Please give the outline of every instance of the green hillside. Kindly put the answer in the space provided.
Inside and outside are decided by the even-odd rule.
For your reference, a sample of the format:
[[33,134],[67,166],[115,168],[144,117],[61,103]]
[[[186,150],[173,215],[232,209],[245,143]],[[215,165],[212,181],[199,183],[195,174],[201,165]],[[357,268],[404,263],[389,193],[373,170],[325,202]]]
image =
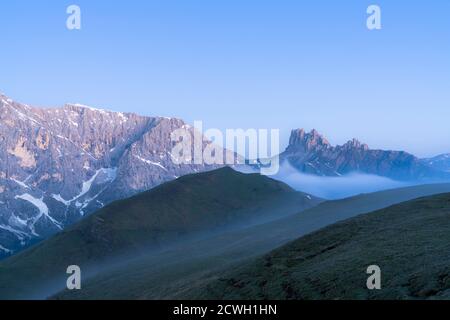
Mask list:
[[67,266],[75,264],[88,271],[91,266],[98,267],[99,263],[110,264],[111,259],[125,254],[129,255],[155,252],[167,246],[221,232],[231,228],[240,228],[298,212],[318,204],[322,200],[293,190],[285,184],[257,174],[245,175],[226,167],[219,170],[183,177],[131,198],[113,203],[52,238],[0,263],[0,298],[24,298],[35,297],[34,289],[44,286],[60,288]]
[[[336,224],[306,236],[254,261],[227,273],[210,278],[209,282],[196,286],[184,292],[184,297],[192,299],[450,299],[450,194],[442,194],[407,202]],[[369,265],[378,265],[381,269],[382,289],[373,291],[366,288],[367,277],[366,270]]]
[[[303,212],[263,224],[226,232],[203,240],[187,242],[178,247],[155,254],[151,254],[128,261],[123,265],[117,266],[85,280],[81,291],[62,292],[55,297],[62,299],[181,299],[192,297],[192,287],[203,286],[232,269],[300,237],[342,220],[423,196],[445,192],[450,192],[450,184],[436,184],[390,190],[334,201],[325,202]],[[209,298],[206,294],[200,297]]]

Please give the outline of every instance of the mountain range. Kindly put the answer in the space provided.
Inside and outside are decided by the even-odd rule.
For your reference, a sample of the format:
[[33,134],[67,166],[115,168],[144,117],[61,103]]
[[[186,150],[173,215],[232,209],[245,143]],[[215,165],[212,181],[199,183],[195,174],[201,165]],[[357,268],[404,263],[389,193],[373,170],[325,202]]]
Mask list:
[[362,143],[355,139],[348,141],[345,145],[332,146],[325,137],[315,130],[308,133],[301,129],[292,131],[287,149],[281,155],[281,163],[288,163],[303,173],[324,176],[342,176],[354,172],[380,176],[401,181],[445,181],[450,179],[449,160],[445,155],[434,159],[420,159],[409,153],[402,151],[371,150],[367,144]]
[[[0,93],[0,259],[15,253],[58,232],[62,231],[85,216],[101,209],[112,202],[130,197],[186,175],[217,169],[222,165],[190,164],[177,164],[173,161],[171,133],[181,128],[194,135],[194,129],[180,119],[142,116],[131,113],[114,112],[76,104],[68,104],[60,108],[39,108],[16,102]],[[313,175],[338,177],[354,172],[358,172],[386,177],[396,180],[424,183],[444,181],[450,181],[450,162],[447,154],[431,159],[421,159],[402,151],[373,150],[355,139],[342,146],[333,146],[315,130],[308,133],[301,129],[292,131],[288,147],[280,156],[282,165],[287,163],[300,172]],[[203,138],[204,147],[212,142]]]
[[450,154],[443,154],[438,156],[420,160],[424,163],[429,166],[441,171],[450,172]]
[[193,134],[193,129],[181,120],[168,118],[139,116],[135,114],[106,111],[75,104],[68,104],[61,108],[48,109],[31,107],[14,101],[4,95],[0,95],[0,257],[11,254],[32,243],[65,229],[68,225],[116,200],[126,198],[187,174],[211,170],[219,167],[215,165],[195,165],[175,164],[172,160],[173,143],[170,135],[175,129],[184,128]]

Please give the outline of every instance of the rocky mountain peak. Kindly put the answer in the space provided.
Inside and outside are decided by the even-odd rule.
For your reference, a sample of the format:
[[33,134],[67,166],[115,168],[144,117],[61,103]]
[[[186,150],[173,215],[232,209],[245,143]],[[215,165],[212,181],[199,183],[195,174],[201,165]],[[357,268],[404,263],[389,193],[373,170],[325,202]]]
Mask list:
[[356,149],[360,149],[365,151],[369,150],[369,146],[366,144],[362,143],[358,140],[354,138],[355,139],[350,140],[345,144],[342,147],[342,148],[347,150]]
[[314,129],[308,133],[303,129],[295,129],[291,133],[288,150],[295,150],[303,152],[308,151],[319,149],[325,149],[331,146],[327,139],[316,130]]
[[4,95],[0,95],[0,258],[34,242],[38,239],[47,237],[73,223],[85,215],[95,211],[116,200],[128,197],[184,175],[216,169],[217,165],[195,164],[178,164],[173,161],[171,152],[173,147],[171,134],[176,128],[189,128],[181,119],[141,116],[136,114],[110,111],[90,107],[79,104],[67,104],[61,108],[37,108],[16,102]]
[[287,162],[300,171],[305,173],[323,176],[340,176],[355,172],[383,176],[396,180],[411,181],[447,181],[450,177],[450,162],[447,157],[443,157],[420,160],[416,157],[404,151],[380,150],[372,150],[365,144],[356,139],[352,139],[343,145],[333,146],[316,130],[307,133],[302,129],[292,130],[288,148],[281,155],[281,162]]

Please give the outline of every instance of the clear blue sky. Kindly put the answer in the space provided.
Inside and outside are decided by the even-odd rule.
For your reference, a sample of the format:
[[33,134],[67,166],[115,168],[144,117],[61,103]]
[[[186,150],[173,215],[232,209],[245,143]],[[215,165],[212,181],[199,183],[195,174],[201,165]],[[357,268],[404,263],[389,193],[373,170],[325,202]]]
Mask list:
[[[42,106],[58,106],[70,101],[116,110],[136,112],[142,114],[180,117],[189,122],[202,119],[206,127],[229,128],[280,128],[284,145],[292,128],[317,129],[327,135],[331,143],[342,143],[355,136],[375,148],[402,149],[424,156],[450,152],[450,0],[415,1],[409,0],[370,1],[360,0],[291,0],[130,0],[126,1],[80,0],[67,1],[43,0],[15,0],[0,2],[0,40],[2,45],[0,56],[0,91],[19,101]],[[366,10],[369,4],[379,4],[382,10],[382,31],[369,31],[366,27]],[[82,12],[82,31],[66,30],[66,7],[72,4],[80,5]]]

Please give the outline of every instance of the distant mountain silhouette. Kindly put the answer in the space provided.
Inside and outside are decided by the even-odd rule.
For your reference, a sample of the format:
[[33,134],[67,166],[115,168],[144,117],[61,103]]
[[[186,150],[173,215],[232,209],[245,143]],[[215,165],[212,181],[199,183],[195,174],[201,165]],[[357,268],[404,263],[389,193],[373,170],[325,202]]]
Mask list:
[[422,162],[426,165],[433,168],[441,171],[450,172],[450,154],[443,154],[438,156],[430,158],[424,159],[422,159]]
[[308,133],[302,129],[292,130],[288,147],[281,155],[281,162],[287,162],[301,172],[311,174],[322,176],[339,176],[354,172],[377,175],[403,181],[437,181],[450,180],[450,173],[446,172],[435,166],[431,166],[413,155],[403,151],[395,151],[373,150],[366,145],[354,139],[341,146],[333,146],[320,134],[315,129]]

